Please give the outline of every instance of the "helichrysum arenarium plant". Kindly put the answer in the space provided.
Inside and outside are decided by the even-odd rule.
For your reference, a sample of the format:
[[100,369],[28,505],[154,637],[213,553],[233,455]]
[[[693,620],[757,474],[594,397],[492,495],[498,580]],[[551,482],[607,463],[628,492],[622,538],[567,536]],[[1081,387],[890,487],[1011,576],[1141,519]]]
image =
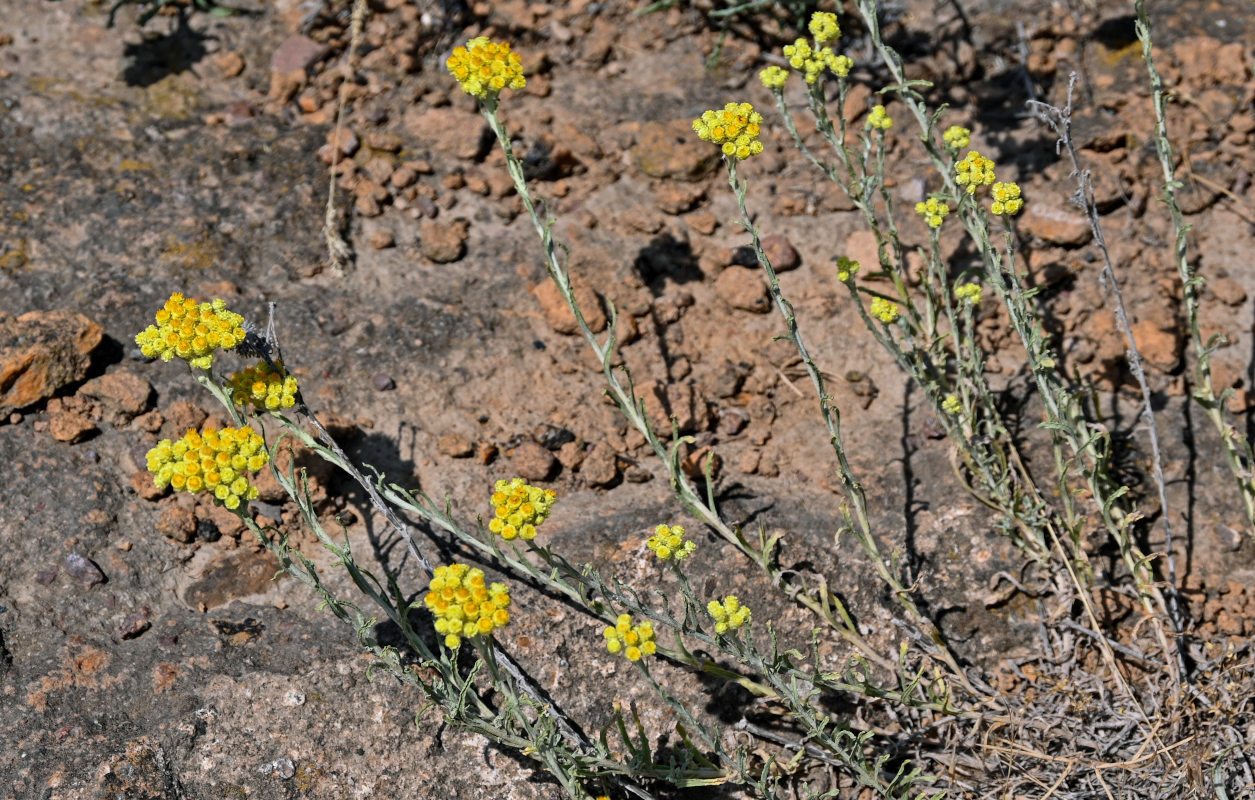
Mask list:
[[[941,730],[974,748],[1042,712],[1030,699],[1003,696],[950,647],[902,574],[891,532],[874,529],[862,483],[849,463],[838,410],[753,225],[737,164],[762,153],[765,120],[749,102],[735,101],[701,114],[692,128],[722,153],[741,218],[786,331],[810,377],[845,494],[837,535],[853,535],[881,580],[905,633],[895,653],[874,647],[825,577],[779,567],[778,536],[749,538],[721,517],[709,472],[702,488],[679,469],[682,437],[667,443],[651,428],[628,372],[614,369],[615,336],[599,339],[585,322],[546,219],[537,209],[498,112],[501,91],[524,87],[522,61],[507,44],[480,37],[455,50],[446,63],[451,74],[481,105],[541,243],[546,267],[601,363],[609,394],[669,470],[676,497],[704,528],[746,555],[783,593],[816,615],[810,654],[780,647],[776,628],[735,595],[701,596],[684,571],[705,554],[682,525],[658,524],[640,556],[666,562],[672,578],[648,597],[590,565],[576,565],[537,538],[537,528],[558,509],[553,491],[507,477],[492,486],[487,524],[467,525],[456,518],[449,503],[361,473],[306,406],[271,341],[260,341],[222,301],[199,303],[174,294],[136,341],[150,358],[181,359],[226,408],[236,426],[192,432],[154,447],[147,460],[158,486],[207,493],[237,514],[290,573],[316,591],[331,612],[354,627],[383,670],[423,692],[451,724],[475,731],[538,762],[571,798],[651,796],[656,785],[694,787],[733,784],[763,797],[819,796],[798,768],[805,763],[835,769],[875,797],[924,797],[939,780],[959,795],[975,783],[953,768],[931,770],[947,751],[929,745]],[[1012,220],[1026,201],[1017,183],[999,179],[999,165],[970,147],[971,131],[954,125],[939,135],[916,90],[901,80],[901,64],[880,39],[873,4],[857,3],[877,51],[898,83],[887,90],[916,122],[943,189],[914,207],[929,235],[926,276],[916,291],[904,279],[904,247],[884,178],[886,139],[895,122],[884,104],[873,107],[860,130],[846,131],[844,104],[853,60],[835,50],[841,31],[836,15],[820,12],[783,55],[790,68],[768,67],[760,77],[783,113],[783,125],[807,158],[848,192],[880,244],[879,264],[863,265],[836,253],[835,272],[871,333],[922,389],[960,454],[974,492],[1001,513],[1004,527],[1068,604],[1063,616],[1095,646],[1110,671],[1069,686],[1087,705],[1068,707],[1089,723],[1160,736],[1146,709],[1161,700],[1130,685],[1115,657],[1131,649],[1108,639],[1088,600],[1094,579],[1080,538],[1094,516],[1113,539],[1152,628],[1162,607],[1146,560],[1129,535],[1137,514],[1106,470],[1109,442],[1088,420],[1054,365],[1029,291],[1015,270]],[[622,656],[676,720],[679,746],[663,760],[651,747],[634,713],[635,736],[618,708],[611,729],[595,739],[584,734],[505,652],[493,635],[512,620],[508,585],[465,561],[432,567],[399,512],[418,518],[491,568],[526,580],[579,607],[603,632],[587,641],[608,658]],[[400,589],[397,575],[377,577],[357,564],[349,544],[324,530],[299,470],[276,468],[278,449],[298,443],[357,479],[415,557],[428,588],[418,596]],[[1003,306],[1027,350],[1054,449],[1054,485],[1039,490],[986,379],[973,316],[989,293]],[[373,615],[331,591],[315,566],[276,529],[257,525],[246,505],[255,494],[248,477],[267,466],[292,497],[304,522],[375,608],[402,631],[406,650],[381,645],[374,636]],[[737,727],[749,744],[731,744],[720,729],[679,699],[650,664],[660,660],[739,685],[772,709],[781,726],[770,730],[743,718]],[[805,147],[783,98],[792,72],[798,72],[816,128],[832,148],[831,162]],[[940,258],[939,230],[961,224],[978,248],[980,266],[955,279]],[[264,360],[223,380],[213,375],[216,354],[247,344],[243,349]],[[818,643],[827,630],[850,647],[841,669],[822,670]],[[1166,644],[1161,655],[1134,653],[1178,678]],[[826,710],[835,698],[860,709],[855,716]],[[1041,628],[1050,643],[1062,642],[1053,620]],[[889,291],[868,286],[869,273],[888,279]],[[837,81],[835,114],[828,113],[829,81]],[[1079,625],[1070,618],[1073,595],[1081,608]]]

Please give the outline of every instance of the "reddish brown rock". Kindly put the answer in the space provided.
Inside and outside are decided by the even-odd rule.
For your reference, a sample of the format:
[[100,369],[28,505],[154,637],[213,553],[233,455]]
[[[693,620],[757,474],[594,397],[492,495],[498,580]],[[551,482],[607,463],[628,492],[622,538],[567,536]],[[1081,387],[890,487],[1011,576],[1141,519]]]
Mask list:
[[706,196],[705,188],[699,185],[676,183],[662,183],[654,188],[652,193],[657,207],[666,214],[677,215],[691,210],[704,200]]
[[223,606],[235,599],[264,593],[274,585],[273,579],[280,566],[276,558],[267,551],[255,553],[245,547],[219,553],[211,560],[202,566],[182,592],[182,599],[192,610],[211,609]]
[[305,70],[295,70],[287,72],[272,72],[267,97],[268,102],[279,107],[289,102],[294,98],[304,85],[307,76]]
[[456,219],[450,222],[431,220],[424,220],[420,227],[420,248],[424,256],[435,263],[451,263],[459,260],[466,254],[466,243],[469,233],[469,222],[464,219]]
[[391,184],[396,188],[403,189],[412,185],[418,180],[418,174],[412,167],[406,166],[402,166],[391,173],[390,180]]
[[158,519],[155,525],[156,531],[162,535],[176,542],[183,543],[190,543],[196,534],[197,521],[193,511],[189,508],[175,506],[165,510]]
[[1109,152],[1085,151],[1082,155],[1082,163],[1090,169],[1094,202],[1097,209],[1103,213],[1113,210],[1132,198],[1134,191],[1125,167],[1126,152],[1123,148]]
[[690,478],[696,480],[703,480],[706,476],[708,466],[712,480],[717,480],[721,473],[723,464],[722,457],[709,445],[694,449],[691,445],[686,448],[687,452],[683,457],[680,464],[682,471]]
[[1133,324],[1132,333],[1144,362],[1149,364],[1162,372],[1169,373],[1175,370],[1180,361],[1182,339],[1176,330],[1164,330],[1158,321],[1147,320]]
[[847,237],[845,244],[846,251],[843,255],[859,263],[861,272],[863,275],[880,270],[880,266],[877,242],[874,234],[867,230],[858,230]]
[[231,78],[238,76],[245,70],[245,61],[239,52],[235,51],[224,51],[214,56],[211,60],[224,77]]
[[12,413],[50,397],[63,386],[83,379],[90,364],[90,356],[104,335],[100,326],[81,314],[64,311],[30,312],[15,318],[0,311],[0,419],[6,418]]
[[698,267],[706,278],[715,278],[725,269],[736,262],[736,252],[733,248],[712,244],[702,245],[698,251]]
[[1049,286],[1075,276],[1081,269],[1079,260],[1069,257],[1066,252],[1053,248],[1047,249],[1033,249],[1028,256],[1028,268],[1033,277],[1035,285]]
[[673,417],[682,435],[704,430],[708,422],[704,404],[698,398],[692,383],[664,384],[656,380],[637,386],[638,396],[644,404],[648,419],[656,434],[664,440],[668,439],[673,428],[672,421]]
[[616,455],[612,447],[603,442],[594,445],[586,455],[582,464],[580,474],[590,486],[607,486],[613,483],[619,478],[620,474]]
[[160,489],[155,484],[153,475],[144,468],[132,473],[129,482],[130,486],[140,498],[149,501],[154,501],[165,495],[169,488]]
[[691,119],[644,123],[637,135],[637,142],[632,152],[633,162],[642,173],[651,177],[687,181],[697,181],[710,172],[719,159],[719,149],[709,143],[701,141],[693,129]]
[[348,127],[334,128],[327,133],[326,144],[318,153],[320,160],[327,164],[352,156],[360,146],[360,141],[356,134]]
[[395,169],[393,161],[385,157],[377,157],[368,161],[363,168],[363,172],[374,182],[381,185],[388,183]]
[[404,142],[402,138],[396,134],[380,131],[376,131],[365,134],[365,140],[366,144],[370,149],[393,153],[399,152],[403,148]]
[[166,409],[165,415],[168,425],[165,432],[171,438],[178,438],[184,435],[189,430],[198,429],[206,420],[208,416],[205,410],[197,404],[186,400],[179,400],[162,407]]
[[665,225],[664,220],[644,206],[631,206],[614,217],[613,221],[619,229],[637,233],[654,234],[662,230]]
[[538,482],[550,480],[558,471],[559,463],[549,451],[535,442],[527,441],[520,445],[508,454],[513,472],[528,482]]
[[796,269],[801,263],[800,255],[785,236],[778,234],[773,234],[762,238],[761,243],[764,252],[776,272],[786,272]]
[[1217,300],[1227,306],[1236,307],[1242,305],[1247,297],[1245,289],[1236,281],[1226,276],[1209,278],[1206,283],[1206,287]]
[[[198,504],[195,511],[198,522],[205,519],[217,528],[221,536],[233,539],[237,539],[248,530],[236,514],[222,505],[207,499]],[[320,512],[320,498],[317,493],[321,487],[313,483],[310,488],[315,494],[311,498],[315,505],[315,511]],[[270,472],[264,469],[254,477],[259,481]],[[325,500],[326,493],[324,488],[321,500]]]
[[437,449],[440,454],[454,458],[467,458],[474,454],[474,445],[467,437],[456,433],[451,433],[440,436],[437,442]]
[[821,213],[853,211],[856,207],[849,195],[842,187],[829,181],[825,181],[819,188],[816,210]]
[[1021,232],[1034,236],[1046,242],[1073,247],[1084,245],[1092,239],[1092,231],[1088,220],[1080,214],[1051,204],[1028,202],[1019,220],[1018,225]]
[[368,243],[372,249],[379,250],[390,248],[395,245],[395,237],[391,230],[384,229],[378,229],[371,233],[368,239]]
[[[575,335],[580,331],[574,316],[558,288],[552,280],[546,280],[534,287],[533,292],[540,304],[542,313],[546,321],[555,332],[565,335]],[[603,309],[601,297],[587,285],[581,284],[574,289],[575,300],[592,332],[598,333],[604,330],[607,324],[607,318]]]
[[718,220],[713,213],[703,211],[698,211],[685,215],[683,218],[687,225],[694,231],[700,234],[707,235],[713,234],[717,228],[718,224]]
[[283,72],[306,71],[328,52],[327,47],[306,37],[298,35],[293,35],[284,40],[272,54],[270,67],[272,72]]
[[583,441],[578,440],[563,443],[555,452],[556,457],[564,468],[572,471],[580,469],[586,457],[585,448]]
[[771,310],[766,285],[756,269],[738,266],[730,266],[719,275],[715,282],[715,289],[720,298],[734,308],[755,313],[765,313]]
[[442,154],[470,160],[480,154],[483,138],[490,132],[482,117],[473,111],[466,111],[451,107],[435,108],[424,106],[415,106],[408,110],[403,119],[403,125],[408,133],[436,154]]
[[95,378],[85,383],[79,390],[79,394],[95,399],[99,401],[107,418],[115,425],[127,423],[148,409],[152,399],[153,391],[148,381],[133,373],[125,371],[119,371]]
[[1189,36],[1179,40],[1173,45],[1172,50],[1183,79],[1197,89],[1217,85],[1241,85],[1246,81],[1247,68],[1243,45],[1238,42],[1223,44],[1218,40],[1208,36]]
[[67,443],[75,443],[81,441],[97,430],[92,420],[80,413],[73,411],[65,411],[52,415],[48,421],[49,431],[53,438],[59,441]]

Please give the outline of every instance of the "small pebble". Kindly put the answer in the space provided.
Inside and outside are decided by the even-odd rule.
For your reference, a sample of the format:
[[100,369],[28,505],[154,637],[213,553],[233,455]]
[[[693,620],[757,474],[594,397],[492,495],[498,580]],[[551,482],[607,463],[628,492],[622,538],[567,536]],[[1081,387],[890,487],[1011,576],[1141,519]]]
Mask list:
[[68,574],[80,583],[88,587],[106,582],[106,577],[98,566],[89,559],[74,551],[65,558],[64,565]]
[[273,775],[282,779],[289,779],[294,776],[295,770],[293,762],[289,759],[285,758],[281,758],[264,765],[261,767],[260,772],[265,776],[269,776]]
[[396,388],[395,382],[389,374],[381,372],[374,375],[372,379],[372,385],[375,390],[380,392],[392,390]]

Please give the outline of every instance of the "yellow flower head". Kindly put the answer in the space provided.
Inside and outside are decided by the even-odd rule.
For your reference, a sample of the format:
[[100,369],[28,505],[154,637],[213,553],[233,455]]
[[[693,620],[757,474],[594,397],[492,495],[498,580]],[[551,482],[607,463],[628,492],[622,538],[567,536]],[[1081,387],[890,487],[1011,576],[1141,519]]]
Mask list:
[[832,13],[817,12],[812,15],[808,28],[818,45],[823,45],[836,40],[841,36],[841,32],[836,15]]
[[742,605],[736,596],[728,595],[722,602],[713,599],[707,606],[707,611],[716,622],[715,629],[717,634],[723,635],[736,631],[751,620],[751,612],[748,606]]
[[760,71],[759,76],[761,81],[766,88],[774,91],[782,89],[786,82],[790,73],[786,70],[778,66],[770,66]]
[[957,396],[953,394],[948,394],[941,404],[942,410],[948,414],[953,415],[957,415],[962,409],[961,403]]
[[512,52],[509,44],[493,42],[487,37],[478,37],[469,41],[465,47],[456,47],[446,62],[447,69],[459,82],[466,93],[481,99],[495,98],[500,91],[506,88],[517,90],[524,88],[526,83],[521,62],[517,54]]
[[939,228],[944,218],[950,211],[949,206],[936,198],[929,198],[927,201],[916,204],[915,209],[916,213],[923,217],[931,228]]
[[508,608],[511,602],[507,587],[501,583],[486,584],[483,571],[460,563],[435,568],[424,603],[435,618],[434,629],[444,636],[445,645],[450,648],[459,648],[462,637],[488,636],[496,629],[506,626],[510,619]]
[[889,324],[893,323],[899,316],[899,308],[897,304],[879,297],[874,297],[870,304],[870,312],[872,316],[880,320],[882,323]]
[[829,69],[840,78],[846,78],[853,66],[853,60],[849,57],[845,55],[834,55],[829,54],[825,55],[825,62]]
[[157,325],[149,326],[134,338],[142,353],[149,358],[159,357],[168,362],[177,356],[196,368],[210,369],[216,349],[231,350],[245,339],[244,317],[226,309],[225,301],[217,299],[207,303],[188,299],[176,291],[155,315]]
[[651,622],[643,621],[638,625],[632,625],[630,614],[618,615],[616,625],[604,628],[603,635],[607,650],[613,654],[623,653],[629,661],[639,661],[642,657],[654,654],[656,650],[655,634]]
[[656,527],[653,536],[647,540],[647,546],[661,560],[673,559],[678,562],[683,560],[696,551],[696,543],[684,538],[684,527],[661,524]]
[[507,540],[518,538],[530,540],[536,537],[536,528],[548,518],[552,506],[556,499],[556,494],[550,490],[544,490],[527,484],[519,477],[509,481],[501,480],[496,482],[491,500],[495,513],[488,526],[490,531]]
[[257,498],[258,490],[250,485],[243,472],[258,472],[270,459],[263,438],[249,426],[239,428],[206,428],[202,431],[190,430],[179,441],[163,440],[146,453],[147,467],[154,477],[154,483],[160,490],[170,486],[176,491],[186,491],[193,494],[204,491],[214,495],[215,500],[233,511],[243,503]]
[[1023,204],[1020,187],[1015,182],[998,182],[993,184],[991,191],[993,202],[990,209],[992,214],[1010,216],[1017,214],[1022,208]]
[[966,283],[955,286],[954,293],[955,297],[964,302],[974,306],[979,304],[982,296],[982,288],[978,284],[972,283]]
[[994,162],[975,151],[970,151],[963,160],[956,163],[956,182],[961,186],[965,186],[968,194],[974,194],[978,187],[991,185],[995,182]]
[[721,110],[708,110],[693,122],[693,128],[701,139],[721,146],[724,155],[733,160],[743,160],[762,152],[763,146],[758,138],[763,117],[748,103],[729,103]]
[[846,256],[841,256],[837,258],[837,277],[842,283],[847,283],[851,281],[860,268],[860,263],[851,259]]
[[264,361],[231,375],[231,395],[234,402],[242,405],[251,403],[258,411],[274,411],[294,407],[299,388],[296,378],[285,372],[281,361],[275,364],[280,371],[274,369]]
[[854,63],[848,56],[834,54],[831,48],[822,46],[817,49],[812,47],[804,38],[799,38],[791,45],[785,45],[782,51],[790,66],[803,73],[807,84],[814,84],[825,69],[831,69],[833,73],[843,78],[847,76]]
[[868,116],[866,123],[867,127],[884,131],[889,129],[893,124],[893,119],[887,114],[884,105],[875,105]]
[[952,125],[943,134],[943,141],[950,149],[956,151],[968,147],[970,143],[970,138],[971,130],[957,125]]

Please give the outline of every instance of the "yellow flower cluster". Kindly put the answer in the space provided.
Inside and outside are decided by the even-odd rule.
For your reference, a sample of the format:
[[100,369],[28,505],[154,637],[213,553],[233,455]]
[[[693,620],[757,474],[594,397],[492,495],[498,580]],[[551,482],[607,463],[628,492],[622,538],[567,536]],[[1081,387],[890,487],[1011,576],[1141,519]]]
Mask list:
[[874,297],[870,304],[870,311],[871,315],[887,325],[893,322],[899,317],[899,308],[897,304],[880,297]]
[[966,283],[955,286],[954,293],[955,297],[962,301],[970,304],[974,306],[979,304],[982,296],[982,287],[974,283]]
[[959,398],[953,394],[948,394],[941,404],[942,410],[948,414],[952,415],[956,415],[960,412],[962,407]]
[[866,124],[868,127],[884,131],[892,127],[893,121],[891,117],[887,114],[884,106],[878,104],[870,111]]
[[459,82],[466,93],[482,99],[494,97],[504,88],[523,89],[526,83],[521,62],[517,54],[513,53],[508,43],[496,43],[485,37],[478,37],[469,41],[465,47],[456,47],[446,62],[447,69]]
[[645,621],[633,627],[629,614],[618,615],[616,626],[604,628],[603,634],[608,652],[614,654],[623,653],[628,660],[637,661],[647,655],[653,655],[656,651],[655,634],[651,622]]
[[749,607],[742,605],[736,596],[729,595],[721,602],[713,599],[707,606],[707,610],[716,623],[715,627],[716,633],[721,635],[736,631],[750,620],[751,614]]
[[925,219],[927,223],[930,227],[935,229],[940,227],[945,216],[949,214],[950,210],[949,206],[936,198],[930,198],[926,201],[915,204],[915,212]]
[[818,45],[823,45],[836,40],[841,36],[841,32],[836,14],[825,12],[815,12],[812,17],[807,27]]
[[239,508],[241,502],[256,499],[259,490],[249,484],[246,474],[258,472],[270,459],[262,437],[249,427],[220,429],[206,428],[201,432],[191,430],[178,441],[163,440],[147,452],[147,468],[154,476],[154,483],[160,490],[170,486],[176,491],[186,491],[193,494],[203,491],[212,493],[215,499],[231,510]]
[[837,258],[837,277],[841,282],[846,283],[852,280],[860,268],[860,263],[851,259],[846,256],[841,256]]
[[952,125],[943,134],[943,141],[949,148],[956,151],[968,147],[970,143],[970,138],[971,130],[957,125]]
[[782,89],[786,83],[790,73],[781,67],[777,66],[770,66],[760,71],[759,76],[761,81],[765,87],[773,91]]
[[498,581],[486,586],[483,570],[459,563],[435,568],[424,603],[435,617],[435,630],[445,636],[445,645],[450,648],[459,648],[462,636],[490,635],[493,630],[505,626],[510,620],[508,608],[511,602],[506,586]]
[[661,524],[656,527],[653,535],[647,541],[647,546],[661,560],[673,559],[677,562],[683,560],[694,553],[697,547],[695,542],[684,538],[684,527]]
[[807,84],[814,84],[825,69],[829,69],[839,77],[847,77],[854,62],[847,56],[835,54],[830,47],[813,48],[804,38],[798,38],[794,44],[784,46],[783,54],[793,68],[803,73]]
[[729,158],[743,160],[762,152],[763,144],[757,139],[763,118],[749,103],[729,103],[721,110],[708,110],[699,118],[694,121],[692,126],[701,139],[721,146],[723,154]]
[[491,500],[494,510],[494,517],[489,524],[489,530],[507,540],[512,540],[518,537],[528,540],[535,539],[536,528],[548,518],[552,506],[556,499],[556,494],[551,490],[545,490],[526,484],[520,477],[509,481],[501,480],[496,482]]
[[[295,405],[298,386],[296,378],[283,372],[277,371],[262,360],[256,366],[247,368],[231,376],[231,391],[233,401],[241,405],[250,403],[259,410],[267,410],[271,411],[290,408]],[[282,371],[282,362],[276,364]]]
[[978,187],[991,185],[995,181],[994,168],[994,162],[975,151],[969,151],[964,159],[956,163],[956,182],[961,186],[965,186],[968,194],[974,194]]
[[993,201],[990,208],[992,214],[999,215],[1011,216],[1018,213],[1023,207],[1020,188],[1016,182],[997,182],[992,185],[991,194]]
[[184,298],[183,294],[175,292],[155,315],[157,325],[150,325],[136,336],[135,340],[144,355],[149,358],[159,357],[168,362],[177,356],[197,368],[210,369],[215,349],[231,350],[244,340],[243,317],[226,309],[225,301],[218,299],[206,303]]

